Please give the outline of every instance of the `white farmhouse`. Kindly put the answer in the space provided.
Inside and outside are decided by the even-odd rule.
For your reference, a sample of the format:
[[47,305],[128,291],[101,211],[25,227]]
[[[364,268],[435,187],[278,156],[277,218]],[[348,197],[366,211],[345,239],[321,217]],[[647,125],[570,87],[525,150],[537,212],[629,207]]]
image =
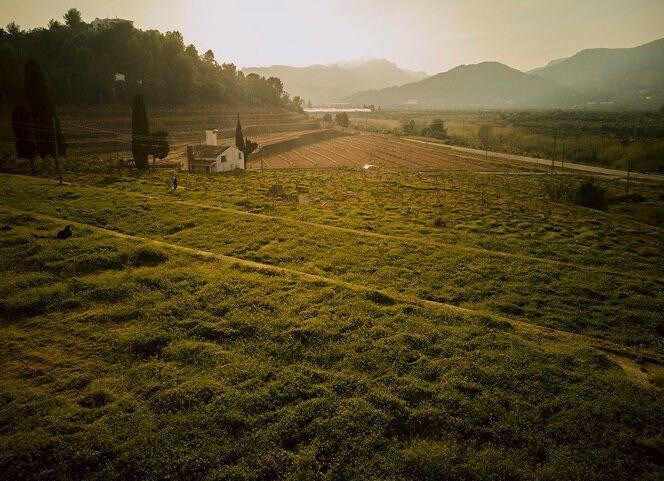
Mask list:
[[245,169],[245,162],[244,153],[234,146],[223,146],[218,139],[218,130],[208,130],[206,133],[206,143],[202,145],[187,146],[187,155],[185,163],[182,164],[182,170],[186,170],[190,172],[222,172],[233,171],[237,169]]

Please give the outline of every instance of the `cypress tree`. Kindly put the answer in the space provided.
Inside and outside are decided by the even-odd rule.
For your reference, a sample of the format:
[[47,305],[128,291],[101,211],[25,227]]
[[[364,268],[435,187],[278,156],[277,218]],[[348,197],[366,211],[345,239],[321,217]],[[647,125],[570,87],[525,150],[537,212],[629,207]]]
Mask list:
[[236,146],[240,151],[244,152],[245,150],[245,144],[239,117],[239,113],[237,117],[236,132],[235,136],[236,138]]
[[34,124],[35,134],[35,138],[37,150],[42,158],[49,156],[55,157],[55,145],[54,141],[57,137],[58,148],[58,152],[61,156],[66,154],[66,146],[55,111],[54,105],[49,92],[47,84],[40,66],[33,59],[29,59],[26,63],[25,68],[25,85],[27,102],[31,112]]
[[32,115],[28,107],[24,105],[17,105],[14,109],[12,115],[12,128],[15,138],[15,145],[17,157],[30,160],[31,171],[34,175],[35,171],[34,158],[36,154],[36,148],[34,134],[34,128]]
[[136,94],[133,99],[132,108],[132,152],[135,164],[138,169],[144,169],[148,167],[148,157],[151,151],[151,146],[147,115],[142,94]]

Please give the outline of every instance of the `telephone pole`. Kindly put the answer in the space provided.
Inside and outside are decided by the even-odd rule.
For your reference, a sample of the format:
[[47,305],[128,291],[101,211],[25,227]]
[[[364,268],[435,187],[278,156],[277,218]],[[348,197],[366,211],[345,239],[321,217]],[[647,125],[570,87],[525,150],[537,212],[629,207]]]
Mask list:
[[57,136],[57,123],[56,118],[54,115],[52,118],[53,130],[54,142],[54,146],[55,162],[59,181],[59,185],[62,186],[63,182],[62,176],[59,159],[58,139]]
[[552,154],[551,165],[551,173],[553,173],[555,169],[555,161],[557,146],[557,137],[558,135],[557,130],[554,135],[553,156]]

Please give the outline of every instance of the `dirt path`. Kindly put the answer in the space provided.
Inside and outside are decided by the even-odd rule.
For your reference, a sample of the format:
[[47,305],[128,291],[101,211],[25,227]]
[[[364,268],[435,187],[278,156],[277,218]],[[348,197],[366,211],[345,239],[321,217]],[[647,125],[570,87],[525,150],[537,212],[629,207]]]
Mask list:
[[[566,162],[564,164],[560,161],[553,161],[549,159],[545,159],[490,151],[488,153],[490,157],[534,164],[545,167],[549,167],[553,164],[554,168],[561,168],[579,171],[598,175],[623,178],[627,178],[627,172],[620,170],[582,164]],[[486,152],[482,150],[425,141],[414,139],[404,138],[401,140],[405,141],[436,146],[442,148],[484,156],[486,156]],[[631,179],[648,180],[658,182],[664,182],[664,175],[650,174],[645,174],[634,172],[630,174]]]
[[239,215],[266,219],[289,224],[305,226],[368,237],[408,243],[417,243],[423,245],[462,252],[486,255],[494,257],[517,259],[551,265],[562,266],[584,271],[601,273],[643,280],[651,280],[657,282],[664,282],[664,277],[653,276],[586,265],[540,257],[498,251],[476,247],[461,246],[457,244],[453,244],[411,236],[402,236],[331,225],[318,223],[280,216],[244,211],[184,200],[174,200],[160,196],[130,192],[126,193],[151,200],[158,200],[177,203],[187,206]]
[[659,355],[637,348],[628,348],[605,340],[559,330],[508,318],[485,310],[474,310],[436,301],[425,300],[414,296],[371,288],[366,286],[306,272],[212,252],[188,247],[150,238],[128,234],[69,219],[60,218],[28,210],[19,209],[0,204],[6,210],[58,223],[64,223],[123,239],[132,240],[198,257],[212,259],[257,270],[281,274],[292,275],[309,281],[342,287],[355,292],[380,294],[404,303],[437,309],[442,309],[464,315],[478,315],[508,323],[520,331],[528,334],[553,336],[559,339],[582,343],[605,352],[622,370],[633,383],[654,388],[658,388],[652,381],[651,376],[633,359],[645,359],[658,366],[664,364],[664,360]]

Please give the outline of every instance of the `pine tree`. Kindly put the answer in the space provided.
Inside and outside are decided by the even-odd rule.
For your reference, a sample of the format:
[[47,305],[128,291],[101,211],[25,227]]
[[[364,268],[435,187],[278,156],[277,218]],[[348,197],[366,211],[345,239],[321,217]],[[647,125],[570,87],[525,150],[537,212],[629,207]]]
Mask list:
[[132,108],[132,150],[135,166],[139,169],[144,169],[148,167],[148,156],[151,151],[151,146],[147,115],[142,94],[136,94],[133,99]]
[[57,137],[58,148],[58,152],[61,156],[66,154],[66,146],[55,111],[54,106],[41,68],[32,58],[26,62],[25,69],[25,85],[27,101],[33,118],[37,150],[42,158],[49,156],[55,157],[55,140]]
[[36,154],[36,148],[34,134],[34,128],[32,115],[28,107],[24,105],[17,105],[12,114],[12,127],[15,137],[15,145],[17,157],[30,160],[31,171],[34,175],[35,169],[34,158]]
[[236,133],[236,146],[240,151],[244,152],[246,147],[245,144],[239,117],[239,115],[237,116]]

